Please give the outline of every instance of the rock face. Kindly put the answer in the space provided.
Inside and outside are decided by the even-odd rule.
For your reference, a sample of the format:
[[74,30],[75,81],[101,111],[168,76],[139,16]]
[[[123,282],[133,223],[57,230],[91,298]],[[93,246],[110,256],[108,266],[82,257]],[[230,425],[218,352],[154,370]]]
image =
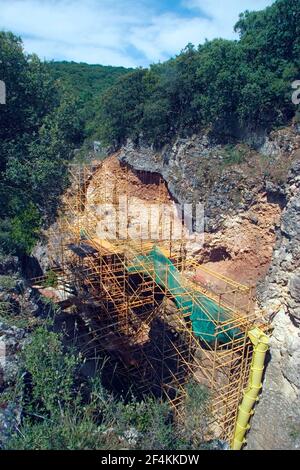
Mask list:
[[11,434],[15,432],[21,421],[21,407],[15,402],[4,399],[1,393],[16,383],[19,372],[19,355],[28,340],[28,333],[23,329],[8,325],[1,321],[0,324],[0,449],[4,446],[6,441],[10,438]]
[[157,172],[163,176],[173,197],[181,203],[200,202],[204,207],[204,219],[205,235],[202,249],[191,250],[191,254],[197,256],[200,263],[209,263],[208,267],[243,283],[254,285],[266,275],[271,261],[275,240],[275,229],[279,222],[282,209],[287,202],[283,183],[295,154],[300,145],[300,136],[295,127],[291,127],[275,131],[265,138],[264,144],[256,143],[256,150],[246,144],[222,145],[209,134],[204,133],[188,138],[178,138],[173,145],[167,145],[159,152],[148,146],[141,144],[137,147],[130,141],[121,150],[119,157],[120,161],[139,171]]
[[5,255],[0,254],[0,275],[8,275],[15,274],[19,269],[19,261],[17,257],[9,255]]
[[277,234],[277,242],[273,257],[273,261],[266,280],[260,289],[260,301],[268,314],[275,316],[273,322],[274,332],[271,340],[270,355],[270,360],[266,370],[262,396],[256,410],[248,437],[247,449],[300,449],[300,306],[300,160],[294,163],[287,182],[286,189],[287,204],[282,216],[280,229]]
[[121,150],[119,158],[121,162],[126,163],[136,170],[160,173],[164,178],[173,197],[181,203],[200,202],[205,205],[205,228],[207,232],[214,232],[221,228],[226,218],[248,210],[257,200],[257,195],[265,191],[269,198],[283,206],[285,202],[282,186],[281,176],[286,174],[290,165],[291,157],[300,146],[300,136],[296,127],[292,126],[288,128],[272,132],[256,150],[248,145],[235,142],[234,145],[222,145],[215,140],[213,136],[205,133],[188,138],[178,138],[173,145],[167,145],[159,152],[141,143],[136,147],[130,140]]
[[26,341],[27,334],[25,330],[17,327],[8,325],[2,322],[0,322],[0,369],[0,390],[4,389],[10,385],[13,384],[16,379],[18,372],[18,367],[19,363],[18,354],[22,349]]
[[178,139],[173,145],[166,146],[161,152],[155,152],[152,148],[141,145],[136,148],[130,140],[122,150],[119,158],[121,162],[128,164],[136,170],[160,173],[164,178],[173,197],[181,203],[199,202],[205,205],[205,222],[207,231],[215,231],[219,229],[227,215],[236,213],[247,208],[255,198],[257,187],[262,185],[262,178],[256,178],[244,173],[242,166],[238,165],[229,165],[225,163],[226,157],[226,151],[224,154],[224,146],[218,144],[205,134],[195,136],[188,139]]
[[[137,170],[157,172],[163,176],[173,196],[180,202],[201,201],[205,206],[205,221],[206,241],[203,250],[197,254],[199,261],[211,264],[211,268],[245,283],[259,281],[258,291],[260,306],[271,320],[274,330],[271,342],[269,360],[265,375],[261,399],[257,406],[248,437],[248,449],[300,449],[300,249],[300,139],[299,126],[274,131],[256,146],[256,151],[251,151],[247,160],[235,164],[233,159],[229,164],[224,148],[206,135],[196,136],[189,139],[178,139],[173,146],[167,146],[159,153],[148,147],[141,145],[138,149],[130,142],[120,151],[120,161],[128,164]],[[254,271],[251,279],[244,279],[242,274],[250,271]],[[287,180],[286,176],[292,164]],[[267,161],[270,166],[264,166]]]

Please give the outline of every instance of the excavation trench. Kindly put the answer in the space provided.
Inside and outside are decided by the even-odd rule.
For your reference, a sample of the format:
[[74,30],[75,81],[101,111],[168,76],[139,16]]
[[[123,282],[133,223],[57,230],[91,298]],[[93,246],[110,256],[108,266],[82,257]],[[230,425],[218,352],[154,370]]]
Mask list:
[[[73,169],[74,184],[64,198],[64,213],[54,230],[49,232],[49,253],[57,281],[55,287],[42,289],[43,295],[57,295],[57,302],[64,308],[56,326],[65,330],[67,339],[74,341],[87,358],[84,373],[88,375],[101,373],[103,383],[107,388],[124,397],[134,395],[139,398],[151,394],[158,398],[168,399],[177,410],[183,410],[187,384],[192,381],[209,388],[212,396],[211,414],[216,436],[229,441],[232,437],[236,414],[248,377],[252,351],[246,332],[261,319],[254,313],[253,291],[239,282],[255,284],[264,274],[271,259],[274,240],[273,228],[278,214],[277,206],[262,199],[257,203],[255,218],[243,217],[228,221],[221,233],[206,235],[202,244],[202,237],[183,224],[183,218],[161,175],[135,171],[119,163],[117,156],[112,156],[99,165],[79,170]],[[158,266],[153,256],[154,246],[161,260]],[[251,256],[259,244],[261,252]]]

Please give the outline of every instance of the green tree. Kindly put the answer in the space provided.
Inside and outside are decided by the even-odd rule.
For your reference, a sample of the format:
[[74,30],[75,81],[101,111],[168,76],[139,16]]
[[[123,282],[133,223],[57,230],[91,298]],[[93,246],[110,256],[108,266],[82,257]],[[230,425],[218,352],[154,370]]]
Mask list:
[[103,95],[100,101],[100,114],[99,118],[101,126],[100,129],[100,135],[103,141],[117,147],[123,143],[128,136],[136,140],[139,135],[139,124],[143,114],[143,104],[145,92],[144,82],[144,78],[146,71],[142,69],[137,70],[122,77]]
[[59,196],[66,186],[67,182],[66,166],[72,157],[74,148],[80,146],[84,136],[82,118],[78,100],[70,90],[56,82],[45,64],[40,61],[37,56],[24,54],[21,40],[12,34],[0,32],[0,78],[5,81],[7,90],[7,102],[0,110],[0,182],[1,207],[0,212],[0,224],[4,230],[0,244],[7,249],[19,252],[23,250],[29,253],[38,237],[38,231],[41,226],[49,224],[55,216]]
[[300,4],[298,0],[277,0],[273,5],[260,12],[244,12],[235,27],[240,36],[238,42],[219,39],[207,41],[196,49],[190,44],[176,57],[164,63],[152,65],[148,70],[138,71],[119,80],[105,94],[101,104],[101,130],[106,142],[117,147],[124,143],[127,138],[142,138],[157,147],[171,141],[176,135],[184,136],[209,126],[217,137],[227,138],[238,137],[246,131],[268,131],[274,127],[286,124],[295,114],[296,110],[291,100],[291,82],[298,77],[300,66]]

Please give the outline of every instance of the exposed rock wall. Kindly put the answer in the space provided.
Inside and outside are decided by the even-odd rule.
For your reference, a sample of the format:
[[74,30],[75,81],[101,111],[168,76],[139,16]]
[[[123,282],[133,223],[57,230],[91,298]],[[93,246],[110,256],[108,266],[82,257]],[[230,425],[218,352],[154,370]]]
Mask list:
[[271,341],[270,360],[266,371],[262,395],[254,416],[251,429],[248,436],[248,449],[300,449],[300,306],[300,160],[294,163],[287,182],[286,189],[287,204],[282,216],[280,228],[277,234],[277,242],[270,270],[265,282],[261,287],[260,301],[269,315],[274,317],[273,323],[274,331]]
[[[257,196],[265,191],[270,199],[275,198],[277,203],[284,204],[284,193],[281,189],[282,185],[282,175],[286,174],[293,154],[300,146],[300,134],[295,126],[272,132],[265,140],[258,152],[246,144],[237,144],[230,156],[229,146],[220,145],[210,134],[203,134],[184,139],[179,137],[173,145],[167,145],[159,152],[148,146],[141,144],[137,147],[130,141],[120,150],[120,161],[128,164],[137,170],[155,172],[160,173],[165,180],[172,195],[181,203],[196,201],[205,204],[205,228],[207,232],[213,232],[219,230],[227,218],[246,211],[258,200]],[[238,151],[244,157],[239,160]]]
[[245,210],[255,198],[257,191],[257,186],[261,186],[261,178],[252,178],[248,175],[244,174],[243,169],[240,165],[224,165],[224,147],[218,144],[205,134],[186,139],[178,139],[173,146],[166,146],[161,152],[155,152],[152,148],[145,146],[135,147],[131,141],[121,150],[120,161],[128,164],[137,170],[155,172],[160,173],[164,178],[173,197],[182,203],[200,202],[205,205],[205,223],[207,231],[215,231],[219,229],[228,214],[235,214],[240,210]]
[[[206,243],[199,259],[212,261],[210,249],[222,249],[228,259],[218,260],[214,268],[233,277],[238,274],[240,279],[254,267],[253,280],[258,280],[270,268],[266,280],[259,285],[259,303],[272,321],[274,329],[261,399],[257,406],[248,437],[247,449],[300,449],[300,220],[300,137],[299,126],[292,127],[272,132],[259,147],[259,152],[251,151],[247,162],[234,165],[224,164],[224,147],[213,142],[206,136],[195,136],[190,139],[180,139],[172,146],[167,146],[160,154],[148,147],[135,148],[131,142],[121,150],[120,160],[139,170],[160,172],[165,179],[172,194],[181,202],[200,201],[205,204],[206,222]],[[232,243],[231,225],[237,238],[244,236],[245,246],[242,250]],[[256,250],[257,266],[253,266],[251,250]],[[262,258],[265,272],[259,273]],[[292,163],[292,168],[287,180],[285,176]],[[266,254],[270,247],[270,258],[264,259]],[[264,166],[264,157],[269,162],[269,166]],[[236,263],[243,257],[247,262]],[[245,218],[248,226],[245,231]],[[276,245],[272,256],[275,240]],[[252,238],[247,235],[253,233]]]

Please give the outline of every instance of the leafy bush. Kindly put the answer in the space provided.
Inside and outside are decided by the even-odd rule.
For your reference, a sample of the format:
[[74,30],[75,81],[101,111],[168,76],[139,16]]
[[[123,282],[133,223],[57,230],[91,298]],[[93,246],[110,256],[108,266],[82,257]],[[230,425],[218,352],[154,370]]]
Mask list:
[[169,407],[166,403],[162,403],[152,398],[145,398],[145,400],[139,402],[135,400],[128,403],[119,402],[117,406],[118,425],[119,431],[123,434],[130,429],[134,429],[137,433],[136,448],[145,449],[165,449],[172,448],[175,431],[172,425],[171,419],[172,415]]
[[117,449],[122,447],[120,442],[110,434],[105,433],[106,428],[97,425],[90,415],[87,413],[74,414],[74,410],[66,410],[63,414],[57,417],[55,421],[46,419],[41,422],[33,423],[31,419],[26,419],[23,424],[21,431],[22,435],[14,435],[5,448],[16,450],[102,450]]
[[239,164],[243,163],[245,160],[246,154],[246,150],[237,146],[232,145],[228,145],[226,146],[225,147],[225,151],[223,157],[223,161],[225,165]]
[[52,270],[49,270],[46,274],[45,287],[57,287],[58,281],[58,277],[56,273]]
[[153,65],[147,70],[139,69],[121,78],[109,89],[105,92],[99,104],[98,123],[98,134],[101,141],[117,147],[122,144],[129,138],[136,140],[140,138],[159,147],[170,141],[177,135],[185,136],[204,128],[210,127],[215,133],[224,137],[240,136],[243,131],[268,130],[286,123],[294,116],[296,110],[291,99],[291,82],[298,78],[300,42],[299,28],[300,20],[300,4],[298,0],[277,0],[273,5],[262,11],[241,14],[235,29],[240,35],[239,42],[220,39],[208,41],[196,48],[190,44],[175,58],[163,63]]
[[12,243],[16,246],[17,250],[30,254],[34,246],[38,239],[41,225],[41,220],[40,215],[36,207],[33,203],[29,203],[28,207],[24,211],[18,215],[14,216],[11,221],[11,230],[10,235]]
[[71,92],[56,82],[47,69],[46,65],[39,60],[37,56],[25,54],[21,40],[11,33],[0,32],[0,76],[9,86],[7,90],[7,104],[1,107],[0,120],[0,193],[1,198],[0,215],[1,234],[0,243],[3,250],[21,253],[30,253],[38,237],[42,224],[50,223],[55,216],[59,196],[66,186],[67,182],[66,166],[72,157],[74,148],[80,144],[83,138],[82,127],[82,119],[79,112],[78,102]]
[[201,443],[199,432],[199,412],[202,420],[207,396],[199,384],[187,389],[191,394],[187,402],[186,422],[177,424],[173,419],[173,413],[168,404],[152,398],[137,400],[133,397],[129,400],[117,399],[103,388],[101,381],[101,375],[88,382],[82,380],[79,373],[82,358],[64,350],[60,335],[47,330],[45,326],[36,329],[29,344],[25,348],[20,379],[16,386],[16,391],[11,393],[11,399],[16,400],[16,396],[21,397],[23,412],[22,425],[6,444],[5,449],[64,450],[62,449],[144,449],[148,450],[197,448]]
[[65,354],[59,336],[43,327],[39,327],[33,334],[32,340],[25,350],[24,357],[24,367],[30,373],[32,382],[32,393],[33,405],[38,407],[43,412],[49,412],[54,415],[60,408],[69,404],[73,400],[74,394],[74,389],[75,371],[78,364],[78,359],[72,354]]
[[209,390],[202,385],[194,381],[192,381],[186,385],[186,394],[187,392],[184,408],[184,421],[181,432],[181,435],[184,441],[188,442],[192,449],[198,448],[207,440],[208,434],[208,422],[210,414],[209,411],[209,401],[210,397]]
[[16,280],[16,276],[12,275],[0,275],[0,290],[9,291],[10,291],[15,288],[17,279]]

